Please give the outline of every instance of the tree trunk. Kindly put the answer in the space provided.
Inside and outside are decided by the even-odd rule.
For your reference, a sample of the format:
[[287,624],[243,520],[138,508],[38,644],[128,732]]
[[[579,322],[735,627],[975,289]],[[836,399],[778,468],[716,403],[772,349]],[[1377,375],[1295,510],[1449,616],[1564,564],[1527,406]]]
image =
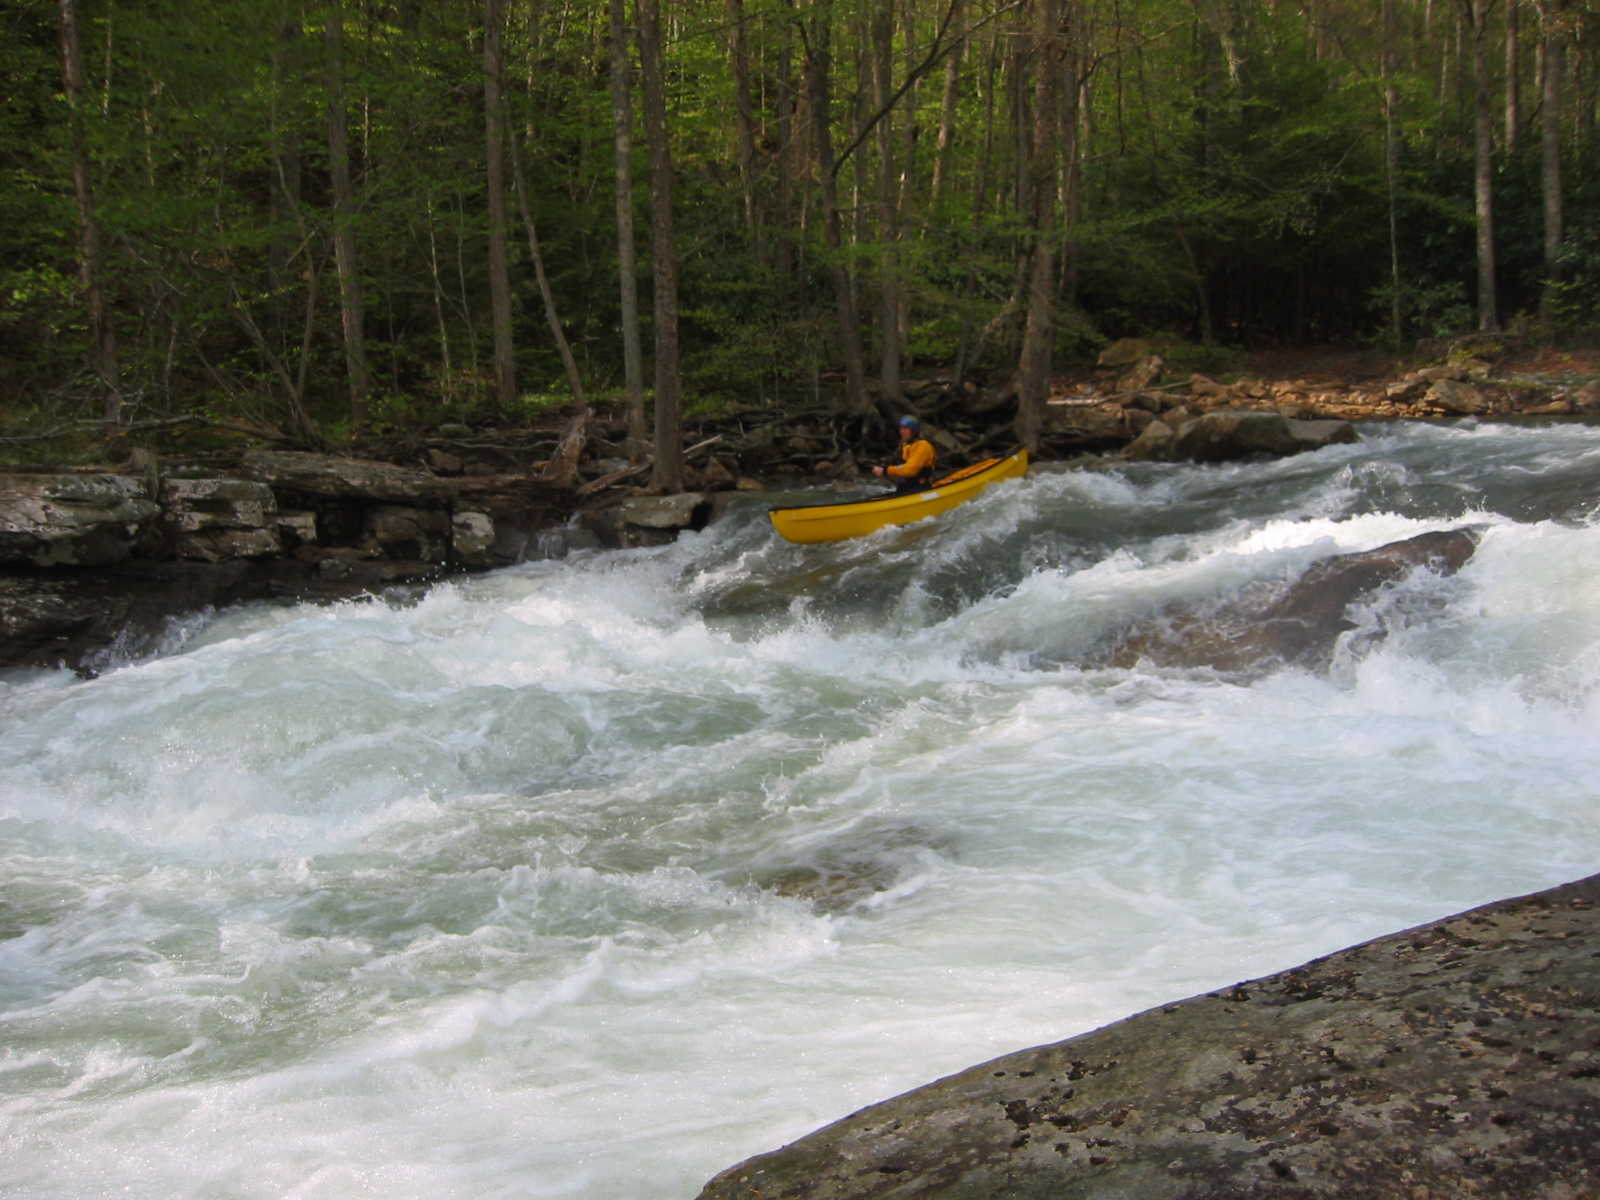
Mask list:
[[830,48],[831,0],[821,0],[813,26],[805,63],[809,104],[821,190],[825,236],[846,374],[846,406],[851,412],[862,414],[872,411],[865,384],[865,367],[858,334],[858,323],[853,280],[845,262],[841,218],[838,200],[837,169],[833,151],[830,116],[831,55]]
[[1069,41],[1061,58],[1062,66],[1060,108],[1062,162],[1060,166],[1060,208],[1063,226],[1062,254],[1063,260],[1059,273],[1060,294],[1064,302],[1073,306],[1077,304],[1079,247],[1075,235],[1081,223],[1082,209],[1080,120],[1083,85],[1081,66],[1085,37],[1079,8],[1069,9],[1064,18],[1064,33]]
[[668,132],[662,39],[658,0],[637,0],[636,8],[646,131],[651,165],[652,229],[655,323],[655,459],[650,486],[662,492],[677,492],[683,488],[683,452],[681,434],[676,247],[672,213],[673,171]]
[[[996,142],[995,125],[999,91],[997,80],[1002,60],[1002,25],[998,21],[993,24],[980,90],[983,97],[983,131],[970,191],[974,229],[981,228],[987,212]],[[978,358],[987,334],[987,326],[978,330],[973,312],[978,286],[978,273],[976,263],[970,261],[963,278],[961,290],[961,322],[956,365],[953,372],[954,381],[959,384],[965,379],[969,363]]]
[[1487,48],[1489,17],[1492,0],[1462,0],[1468,8],[1473,43],[1476,244],[1478,271],[1478,327],[1480,331],[1495,331],[1499,329],[1492,188],[1493,177],[1492,126]]
[[1505,151],[1508,157],[1514,155],[1517,149],[1521,122],[1520,21],[1520,0],[1507,0],[1506,9],[1505,52]]
[[[269,112],[272,166],[276,185],[270,189],[270,217],[274,235],[268,258],[268,286],[279,299],[272,315],[272,331],[275,342],[286,343],[294,302],[293,263],[296,255],[307,249],[301,211],[301,149],[297,132],[283,119],[283,99],[302,94],[305,84],[302,67],[302,31],[297,10],[280,2],[276,16],[276,35],[272,44]],[[295,221],[297,233],[288,232],[284,221]],[[150,187],[154,188],[154,170],[150,165]]]
[[1391,342],[1397,350],[1402,344],[1403,329],[1399,251],[1399,224],[1397,200],[1399,165],[1399,140],[1397,128],[1398,96],[1395,79],[1396,69],[1396,0],[1382,0],[1381,24],[1382,28],[1381,67],[1383,86],[1385,184],[1388,220]]
[[1034,92],[1034,120],[1028,182],[1032,207],[1028,221],[1031,251],[1027,293],[1027,316],[1018,369],[1018,406],[1015,430],[1024,447],[1034,456],[1038,452],[1050,379],[1054,333],[1053,310],[1055,295],[1055,181],[1058,107],[1056,81],[1060,44],[1059,0],[1036,0],[1036,76]]
[[486,178],[489,230],[488,259],[494,351],[495,396],[502,409],[508,409],[515,401],[517,392],[508,249],[502,45],[504,0],[484,0],[485,26],[483,49],[486,149]]
[[1556,288],[1560,281],[1560,254],[1563,238],[1563,189],[1561,175],[1561,115],[1564,85],[1565,43],[1560,0],[1546,0],[1541,8],[1542,38],[1544,45],[1544,69],[1541,109],[1541,160],[1545,283],[1541,298],[1541,316],[1547,335],[1552,334],[1555,319],[1554,306]]
[[556,300],[545,270],[541,245],[529,198],[516,137],[510,139],[513,182],[547,322],[561,359],[575,403],[584,408],[587,402],[581,375],[560,319]]
[[59,0],[60,45],[62,54],[64,87],[70,114],[73,183],[78,215],[78,271],[86,305],[93,370],[99,385],[103,418],[109,425],[121,425],[124,416],[114,325],[105,297],[101,232],[95,206],[92,157],[85,124],[84,103],[85,81],[76,0]]
[[328,12],[326,31],[328,107],[327,111],[330,169],[332,187],[335,260],[340,286],[341,322],[350,402],[351,428],[358,431],[368,423],[371,383],[365,348],[363,300],[354,224],[356,207],[351,179],[348,133],[344,94],[344,46],[341,2],[336,0]]
[[438,254],[433,201],[431,195],[425,200],[430,268],[434,311],[439,333],[441,394],[447,397],[451,395],[456,384],[451,348],[450,333],[445,311],[445,296]]
[[743,0],[726,0],[730,24],[730,54],[732,67],[742,211],[753,257],[760,263],[763,257],[755,190],[755,123],[751,96],[748,42]]
[[961,0],[952,0],[952,24],[958,31],[956,44],[946,59],[940,110],[940,118],[930,192],[931,203],[930,208],[937,218],[950,171],[958,112],[959,89],[965,38],[959,31],[961,20]]
[[626,0],[609,0],[610,77],[614,138],[615,183],[614,190],[617,235],[620,311],[630,462],[641,462],[649,440],[645,407],[642,351],[637,297],[638,283],[633,206],[631,103]]
[[[777,178],[773,220],[778,227],[787,229],[804,225],[793,219],[793,190],[791,184],[791,165],[804,160],[794,143],[797,142],[795,114],[799,94],[794,87],[791,77],[793,26],[788,22],[782,22],[776,72],[777,79],[776,92],[777,115],[775,123],[777,138],[776,164]],[[795,262],[793,238],[781,238],[776,248],[775,264],[780,287],[786,285],[793,274]]]
[[883,0],[873,24],[875,101],[883,113],[878,123],[879,163],[879,243],[882,248],[879,273],[880,285],[880,389],[886,403],[897,408],[901,402],[898,264],[896,250],[898,215],[893,128],[893,123],[888,113],[892,92],[894,0]]

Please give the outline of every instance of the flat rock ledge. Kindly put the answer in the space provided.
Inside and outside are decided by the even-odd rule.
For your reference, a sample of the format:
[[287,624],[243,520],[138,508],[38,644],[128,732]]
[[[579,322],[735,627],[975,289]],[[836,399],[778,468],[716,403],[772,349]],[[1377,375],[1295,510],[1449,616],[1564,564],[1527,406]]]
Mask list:
[[699,1200],[823,1200],[829,1198],[1232,1200],[1251,1197],[1403,1197],[1412,1200],[1476,1197],[1557,1200],[1600,1195],[1600,887],[1599,875],[1543,892],[1492,904],[1348,949],[1284,972],[1157,1008],[1072,1039],[1007,1055],[894,1098],[721,1173],[702,1190]]
[[443,477],[389,463],[293,452],[249,451],[229,474],[182,467],[163,476],[151,458],[142,473],[0,471],[0,669],[66,667],[88,676],[182,637],[187,617],[232,605],[264,601],[329,601],[430,584],[449,575],[507,566],[533,558],[561,557],[571,549],[661,544],[685,528],[701,529],[712,517],[713,501],[703,493],[634,498],[581,510],[575,487],[528,474]]

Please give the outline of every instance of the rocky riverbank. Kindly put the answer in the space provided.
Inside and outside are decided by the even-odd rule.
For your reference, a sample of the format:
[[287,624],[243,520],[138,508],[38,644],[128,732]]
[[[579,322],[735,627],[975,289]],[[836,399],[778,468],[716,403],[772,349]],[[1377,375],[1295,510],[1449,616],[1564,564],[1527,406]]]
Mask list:
[[575,546],[644,544],[708,522],[712,501],[700,492],[666,497],[617,496],[579,519],[580,489],[531,474],[440,475],[391,463],[305,453],[248,451],[228,470],[150,465],[138,475],[107,470],[0,473],[0,667],[67,667],[87,674],[156,646],[189,614],[254,600],[335,600],[563,553]]
[[1381,1197],[1445,1200],[1466,1196],[1554,1200],[1593,1196],[1600,1173],[1600,997],[1600,875],[1539,893],[1490,905],[1370,942],[1274,975],[1160,1007],[1085,1035],[1004,1056],[863,1110],[783,1148],[732,1167],[705,1186],[699,1200],[1047,1200],[1134,1197],[1144,1200],[1238,1200],[1242,1198]]
[[[538,461],[472,429],[443,430],[436,440],[369,448],[370,459],[248,448],[226,463],[200,463],[139,448],[118,468],[0,471],[0,666],[69,667],[86,673],[157,646],[186,614],[252,600],[336,599],[561,554],[574,547],[655,543],[705,525],[731,496],[771,486],[854,484],[865,478],[869,448],[890,443],[871,416],[768,410],[703,422],[695,432],[686,493],[654,497],[637,486],[645,470],[620,456],[621,422],[598,413],[549,442]],[[1040,459],[1211,460],[1290,454],[1356,438],[1356,420],[1600,415],[1600,385],[1572,362],[1535,374],[1464,357],[1413,371],[1268,376],[1250,373],[1225,384],[1199,374],[1176,379],[1150,344],[1131,340],[1108,348],[1095,370],[1059,380],[1047,407]],[[908,384],[902,407],[917,412],[948,462],[1010,448],[1014,397],[930,380]]]

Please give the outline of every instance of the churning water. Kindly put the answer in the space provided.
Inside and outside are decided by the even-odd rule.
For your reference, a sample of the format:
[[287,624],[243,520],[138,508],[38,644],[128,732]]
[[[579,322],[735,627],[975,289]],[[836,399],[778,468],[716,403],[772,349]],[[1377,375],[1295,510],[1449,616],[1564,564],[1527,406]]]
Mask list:
[[[1472,905],[1593,873],[1600,852],[1600,429],[1470,425],[1367,427],[1362,443],[1268,464],[1033,474],[936,521],[829,547],[790,547],[752,509],[666,548],[530,564],[387,601],[237,611],[175,635],[167,653],[85,680],[42,672],[0,682],[0,1195],[35,1198],[689,1198],[714,1171],[873,1101],[996,1054],[1074,1033]],[[1090,666],[1112,640],[1174,604],[1223,606],[1244,588],[1294,579],[1316,559],[1468,524],[1485,528],[1480,550],[1457,575],[1419,572],[1363,601],[1326,671]]]

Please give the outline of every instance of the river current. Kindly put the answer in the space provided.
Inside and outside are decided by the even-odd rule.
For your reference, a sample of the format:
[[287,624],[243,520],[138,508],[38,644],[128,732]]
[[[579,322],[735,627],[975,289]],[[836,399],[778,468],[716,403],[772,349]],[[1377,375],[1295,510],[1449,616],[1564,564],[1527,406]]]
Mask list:
[[[83,681],[63,672],[0,673],[0,1195],[38,1200],[96,1197],[687,1200],[713,1172],[879,1099],[1006,1051],[1083,1032],[1151,1006],[1289,967],[1363,939],[1600,870],[1600,428],[1466,423],[1365,426],[1360,443],[1269,463],[1032,473],[938,520],[826,547],[783,544],[755,507],[655,551],[585,552],[361,603],[235,610],[175,627],[163,652]],[[1175,604],[1223,609],[1242,589],[1290,582],[1320,558],[1465,525],[1484,529],[1478,553],[1454,576],[1419,571],[1361,603],[1327,670],[1090,666],[1114,639]]]

